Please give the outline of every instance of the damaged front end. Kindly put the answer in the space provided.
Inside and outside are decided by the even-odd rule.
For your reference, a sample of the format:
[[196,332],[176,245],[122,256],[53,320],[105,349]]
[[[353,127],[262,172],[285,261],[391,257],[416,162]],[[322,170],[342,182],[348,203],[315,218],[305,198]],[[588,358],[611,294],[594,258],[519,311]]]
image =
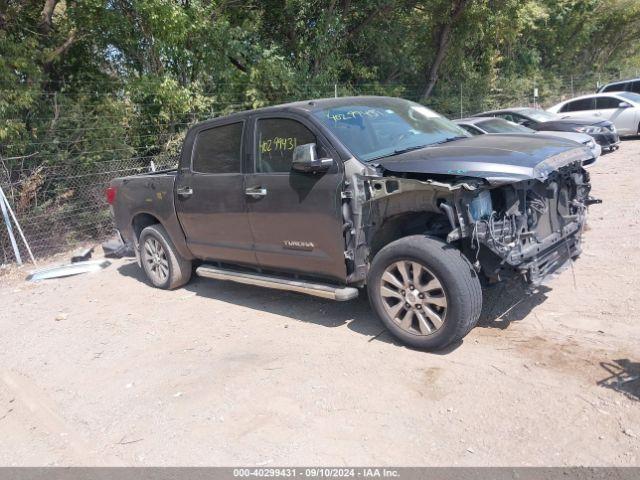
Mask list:
[[469,175],[469,171],[428,175],[384,170],[353,172],[343,199],[343,211],[345,222],[346,254],[351,283],[364,280],[370,259],[379,247],[402,234],[425,233],[439,237],[460,249],[468,258],[476,270],[493,282],[514,274],[522,275],[530,284],[537,285],[566,262],[580,254],[581,235],[586,221],[588,205],[600,202],[590,197],[589,173],[582,168],[582,158],[575,154],[557,155],[536,165],[529,175]]
[[476,268],[481,268],[487,277],[497,280],[504,274],[514,270],[524,276],[528,282],[537,285],[566,262],[581,253],[581,236],[587,217],[587,206],[598,201],[589,196],[590,191],[589,174],[582,167],[580,162],[574,162],[545,174],[544,180],[528,180],[481,191],[474,195],[464,195],[454,205],[458,218],[458,225],[447,238],[449,242],[464,237],[469,239],[465,246]]

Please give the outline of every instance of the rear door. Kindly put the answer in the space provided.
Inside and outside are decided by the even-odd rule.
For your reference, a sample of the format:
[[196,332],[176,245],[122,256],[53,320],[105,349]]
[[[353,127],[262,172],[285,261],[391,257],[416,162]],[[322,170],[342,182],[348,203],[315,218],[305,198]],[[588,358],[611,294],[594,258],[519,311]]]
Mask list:
[[576,100],[568,102],[561,107],[558,113],[561,117],[575,118],[586,117],[591,117],[597,114],[596,113],[595,96]]
[[197,258],[224,261],[254,265],[256,262],[244,191],[244,174],[242,170],[243,140],[247,122],[235,120],[230,122],[202,126],[185,146],[181,168],[176,183],[175,197],[176,211],[186,237],[188,247]]
[[[343,166],[337,154],[311,121],[301,116],[284,113],[256,115],[252,122],[253,134],[252,151],[248,161],[253,172],[247,175],[246,188],[249,216],[254,239],[257,259],[260,266],[269,269],[296,272],[343,282],[346,278],[345,251],[341,205],[341,190],[343,179]],[[334,158],[334,164],[327,173],[316,174],[291,171],[294,146],[315,142],[319,158]]]

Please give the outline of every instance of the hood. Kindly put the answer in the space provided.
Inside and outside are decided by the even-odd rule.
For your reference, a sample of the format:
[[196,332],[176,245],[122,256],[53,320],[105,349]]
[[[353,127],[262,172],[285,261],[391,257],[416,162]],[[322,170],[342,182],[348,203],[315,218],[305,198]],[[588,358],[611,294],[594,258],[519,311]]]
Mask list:
[[[536,125],[536,130],[545,130],[545,126],[551,127],[566,126],[564,127],[577,126],[590,126],[595,125],[599,126],[612,124],[610,121],[595,117],[591,118],[587,118],[583,117],[580,118],[576,117],[565,117],[545,122],[543,122]],[[555,130],[555,128],[548,128],[551,130]]]
[[583,133],[563,131],[537,131],[536,133],[539,135],[544,135],[546,136],[563,138],[577,142],[583,144],[592,141],[593,139],[591,136]]
[[534,179],[544,181],[551,172],[574,161],[582,161],[592,158],[590,150],[583,146],[561,138],[539,137],[533,134],[501,134],[499,135],[481,135],[457,140],[443,145],[433,146],[377,160],[375,163],[390,172],[401,173],[416,173],[481,178],[487,180],[491,185],[496,185]]

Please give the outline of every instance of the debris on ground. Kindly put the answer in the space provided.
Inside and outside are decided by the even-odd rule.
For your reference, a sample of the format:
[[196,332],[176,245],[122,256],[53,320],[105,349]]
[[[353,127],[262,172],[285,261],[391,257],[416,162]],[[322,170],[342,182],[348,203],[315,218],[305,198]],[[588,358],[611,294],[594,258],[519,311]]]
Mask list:
[[80,262],[87,261],[90,259],[95,248],[94,246],[86,248],[74,253],[71,258],[71,263],[76,263]]
[[102,248],[104,252],[105,257],[110,258],[116,258],[131,257],[135,256],[134,253],[133,248],[129,245],[123,242],[121,237],[117,235],[102,244]]
[[30,273],[26,278],[27,281],[35,282],[46,279],[58,278],[98,271],[107,267],[112,264],[107,260],[98,260],[94,261],[79,262],[63,265],[54,266],[41,269]]

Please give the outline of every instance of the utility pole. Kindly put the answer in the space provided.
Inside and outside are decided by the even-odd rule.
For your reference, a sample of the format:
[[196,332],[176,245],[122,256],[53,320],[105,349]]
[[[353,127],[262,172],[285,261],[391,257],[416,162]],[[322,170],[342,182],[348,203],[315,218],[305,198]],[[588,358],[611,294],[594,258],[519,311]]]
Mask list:
[[574,78],[572,74],[570,78],[571,86],[571,96],[573,97],[575,96],[574,89]]

